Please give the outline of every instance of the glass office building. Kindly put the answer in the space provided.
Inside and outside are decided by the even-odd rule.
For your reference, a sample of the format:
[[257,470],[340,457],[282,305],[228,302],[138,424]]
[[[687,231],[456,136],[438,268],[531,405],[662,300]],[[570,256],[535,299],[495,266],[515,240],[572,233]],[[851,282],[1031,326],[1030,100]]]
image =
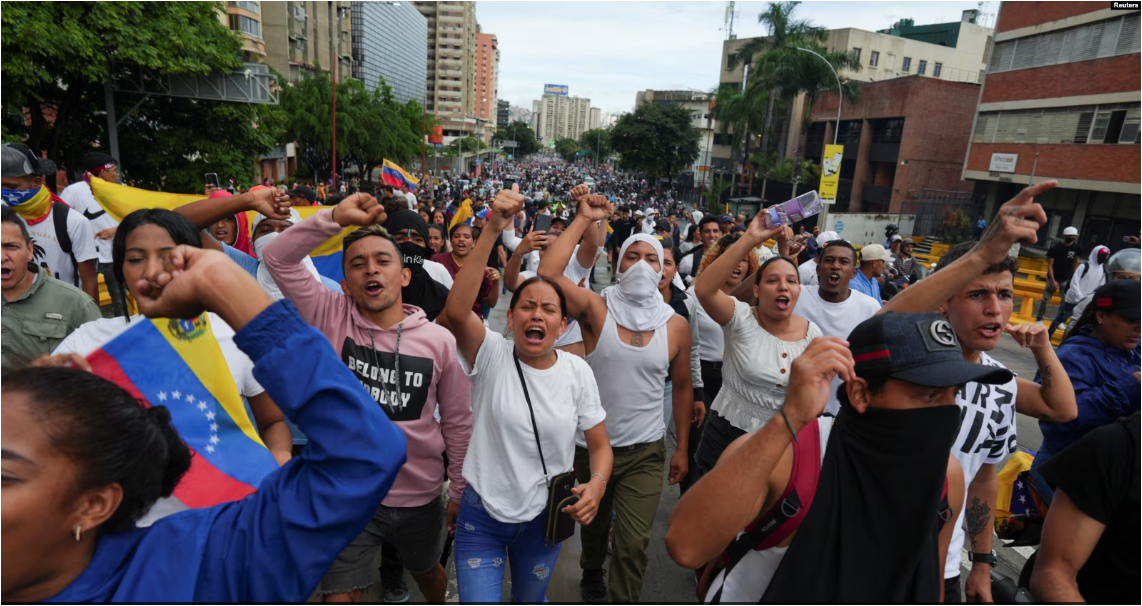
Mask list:
[[362,81],[370,91],[375,90],[381,76],[392,88],[394,99],[403,104],[412,98],[424,105],[427,64],[427,20],[410,2],[375,2],[353,1],[352,6],[352,76]]

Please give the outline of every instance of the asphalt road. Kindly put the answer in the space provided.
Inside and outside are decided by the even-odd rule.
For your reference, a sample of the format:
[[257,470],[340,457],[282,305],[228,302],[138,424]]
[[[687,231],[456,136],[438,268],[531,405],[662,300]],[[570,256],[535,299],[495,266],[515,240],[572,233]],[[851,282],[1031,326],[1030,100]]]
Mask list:
[[[693,572],[676,565],[666,552],[664,540],[669,523],[669,515],[679,496],[678,487],[667,485],[664,477],[664,487],[649,548],[649,562],[640,601],[650,603],[694,603],[696,585]],[[581,571],[578,561],[581,550],[578,531],[575,536],[563,543],[562,550],[549,585],[547,597],[550,602],[582,602],[579,586]],[[989,354],[1020,376],[1032,379],[1036,368],[1032,355],[1017,345],[1013,339],[1004,334],[1000,347]],[[1031,548],[1007,548],[996,538],[996,547],[1000,560],[998,570],[1010,578],[1017,578],[1023,565],[1032,552]],[[1036,451],[1043,439],[1036,420],[1018,414],[1017,433],[1020,446]],[[494,330],[503,331],[506,323],[505,313],[510,297],[501,296],[499,304],[489,317],[489,325]],[[597,265],[594,289],[598,291],[609,283],[610,275],[604,258]],[[458,602],[455,580],[455,562],[450,559],[448,571],[449,585],[448,602]],[[425,601],[407,572],[406,579],[414,602]],[[365,601],[381,601],[380,586],[375,586],[364,595]],[[510,573],[505,572],[504,602],[510,599]],[[968,571],[965,551],[962,558],[961,572],[965,578]],[[668,456],[673,453],[673,444],[668,444]]]

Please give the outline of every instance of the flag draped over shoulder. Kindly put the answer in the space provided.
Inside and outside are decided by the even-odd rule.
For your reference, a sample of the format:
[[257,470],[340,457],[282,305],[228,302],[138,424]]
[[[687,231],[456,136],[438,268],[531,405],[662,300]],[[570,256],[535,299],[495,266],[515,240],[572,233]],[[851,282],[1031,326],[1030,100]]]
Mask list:
[[[194,194],[180,194],[151,191],[108,182],[93,176],[90,183],[94,197],[103,209],[117,221],[121,222],[128,214],[137,210],[155,208],[173,210],[183,205],[205,199],[206,195]],[[341,263],[342,257],[342,242],[345,236],[356,228],[351,227],[345,229],[339,234],[324,242],[310,254],[315,266],[322,275],[334,281],[340,281],[344,277]],[[300,206],[292,208],[297,211],[303,221],[325,208],[321,206]],[[247,211],[247,225],[253,225],[256,212]]]
[[95,375],[116,383],[137,398],[143,406],[163,405],[169,409],[174,427],[193,453],[190,469],[175,489],[173,496],[187,508],[200,508],[240,499],[254,492],[265,477],[278,468],[276,461],[264,445],[247,414],[219,345],[213,335],[208,314],[192,319],[143,319],[87,357]]
[[383,163],[381,176],[386,183],[394,187],[406,186],[411,190],[415,190],[419,184],[419,180],[413,177],[398,165],[385,159]]
[[466,198],[461,204],[455,213],[449,225],[449,231],[458,224],[467,222],[472,218],[473,214],[471,209],[472,205],[471,199]]

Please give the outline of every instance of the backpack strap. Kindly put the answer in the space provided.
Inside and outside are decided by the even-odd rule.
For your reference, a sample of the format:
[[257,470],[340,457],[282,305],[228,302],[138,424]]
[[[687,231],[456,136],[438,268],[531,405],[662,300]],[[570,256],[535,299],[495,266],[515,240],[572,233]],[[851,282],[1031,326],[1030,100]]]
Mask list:
[[58,244],[62,251],[71,259],[72,265],[73,285],[79,287],[79,281],[78,264],[72,252],[73,243],[67,229],[68,214],[71,208],[65,203],[57,200],[53,200],[52,205],[53,210],[52,214],[52,218]]
[[948,483],[947,478],[945,475],[942,491],[941,500],[939,505],[937,514],[938,520],[938,526],[937,533],[941,532],[946,524],[952,521],[952,509],[948,497]]

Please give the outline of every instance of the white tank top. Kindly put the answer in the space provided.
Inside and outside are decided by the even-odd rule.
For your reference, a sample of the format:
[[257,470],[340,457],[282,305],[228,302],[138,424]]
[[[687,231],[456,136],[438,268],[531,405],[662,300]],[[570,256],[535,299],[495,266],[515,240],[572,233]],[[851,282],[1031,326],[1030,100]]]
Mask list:
[[[613,448],[657,441],[664,436],[665,430],[662,411],[665,383],[669,375],[668,328],[665,324],[655,330],[649,344],[643,347],[635,347],[621,341],[613,315],[608,314],[594,351],[585,358],[594,373],[599,390],[601,402],[606,414],[606,429]],[[586,446],[584,435],[579,433],[576,439],[580,446]]]

